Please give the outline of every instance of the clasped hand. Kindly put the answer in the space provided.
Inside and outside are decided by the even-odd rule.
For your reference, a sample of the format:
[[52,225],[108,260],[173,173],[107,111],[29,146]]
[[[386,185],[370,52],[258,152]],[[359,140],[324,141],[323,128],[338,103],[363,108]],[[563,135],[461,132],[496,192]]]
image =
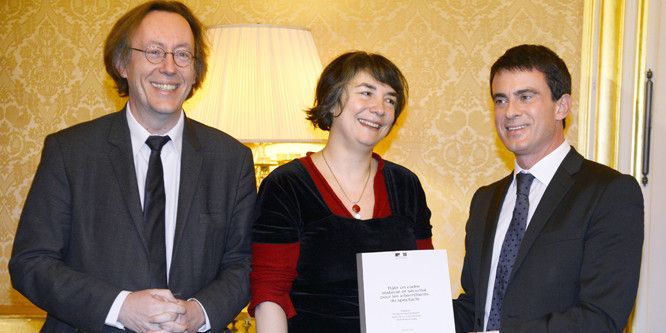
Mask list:
[[204,324],[205,320],[203,316],[203,311],[196,301],[186,301],[175,298],[169,289],[149,289],[130,293],[126,298],[121,308],[118,319],[126,328],[141,333],[182,332],[187,332],[194,333]]

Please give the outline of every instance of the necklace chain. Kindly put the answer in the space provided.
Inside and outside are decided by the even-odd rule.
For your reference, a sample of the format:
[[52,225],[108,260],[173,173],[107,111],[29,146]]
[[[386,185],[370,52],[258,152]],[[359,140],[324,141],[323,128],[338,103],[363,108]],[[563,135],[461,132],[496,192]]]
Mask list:
[[363,196],[369,180],[371,169],[371,162],[368,168],[368,171],[364,185],[360,196],[356,201],[352,201],[346,193],[344,189],[341,185],[332,169],[329,164],[327,160],[323,151],[322,149],[321,154],[326,165],[328,169],[332,175],[336,183],[342,192],[342,193],[349,202],[353,205],[357,205],[360,200],[361,200]]

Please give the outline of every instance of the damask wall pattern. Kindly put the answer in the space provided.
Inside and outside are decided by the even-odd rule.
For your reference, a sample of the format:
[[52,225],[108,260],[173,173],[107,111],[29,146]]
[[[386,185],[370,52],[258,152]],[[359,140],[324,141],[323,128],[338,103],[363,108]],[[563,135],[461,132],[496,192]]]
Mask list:
[[[464,230],[470,200],[475,189],[506,175],[512,168],[511,156],[501,145],[494,132],[488,85],[489,65],[508,48],[521,43],[544,44],[559,53],[569,65],[575,83],[579,79],[583,1],[529,0],[500,1],[492,0],[381,0],[350,1],[346,0],[185,0],[206,25],[250,23],[274,24],[306,27],[312,31],[323,64],[342,52],[357,49],[383,53],[403,70],[410,84],[410,104],[385,142],[377,149],[385,158],[407,166],[418,175],[425,189],[432,216],[434,244],[437,248],[448,249],[453,293],[457,295],[464,251]],[[118,110],[123,105],[104,70],[101,50],[105,36],[117,18],[140,1],[125,0],[0,0],[0,67],[5,75],[0,82],[0,174],[2,178],[0,193],[0,308],[25,304],[25,300],[11,289],[7,268],[14,234],[21,210],[39,160],[44,136],[68,126]],[[568,119],[568,139],[575,146],[577,102],[573,118]],[[574,101],[578,86],[574,84]]]

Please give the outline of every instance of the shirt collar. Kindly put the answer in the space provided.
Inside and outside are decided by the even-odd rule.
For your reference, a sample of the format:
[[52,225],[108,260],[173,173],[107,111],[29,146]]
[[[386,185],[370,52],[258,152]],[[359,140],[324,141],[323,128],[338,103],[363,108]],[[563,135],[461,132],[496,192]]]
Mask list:
[[560,165],[569,152],[571,147],[566,139],[562,144],[550,153],[540,160],[528,170],[521,168],[515,160],[514,163],[514,176],[521,171],[530,173],[541,183],[545,185],[549,184]]
[[[131,112],[129,102],[126,105],[126,115],[132,143],[132,148],[134,152],[137,152],[144,146],[147,138],[152,134],[142,126],[134,117]],[[166,145],[168,146],[173,145],[180,155],[180,150],[182,146],[182,142],[184,125],[184,113],[181,108],[178,121],[171,129],[164,134],[169,136],[171,140]]]

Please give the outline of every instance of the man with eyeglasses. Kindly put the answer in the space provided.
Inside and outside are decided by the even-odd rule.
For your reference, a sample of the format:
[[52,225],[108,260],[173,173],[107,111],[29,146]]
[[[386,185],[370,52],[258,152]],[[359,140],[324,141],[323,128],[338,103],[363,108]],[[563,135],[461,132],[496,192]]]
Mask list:
[[13,286],[48,314],[42,332],[113,332],[125,329],[140,332],[220,332],[247,303],[249,294],[250,248],[250,228],[256,193],[251,151],[230,136],[187,118],[181,106],[202,83],[206,72],[206,48],[202,25],[186,6],[178,2],[152,1],[132,9],[117,21],[107,38],[104,49],[105,66],[121,96],[129,96],[124,110],[48,135],[45,141],[42,157],[19,222],[9,267]]

